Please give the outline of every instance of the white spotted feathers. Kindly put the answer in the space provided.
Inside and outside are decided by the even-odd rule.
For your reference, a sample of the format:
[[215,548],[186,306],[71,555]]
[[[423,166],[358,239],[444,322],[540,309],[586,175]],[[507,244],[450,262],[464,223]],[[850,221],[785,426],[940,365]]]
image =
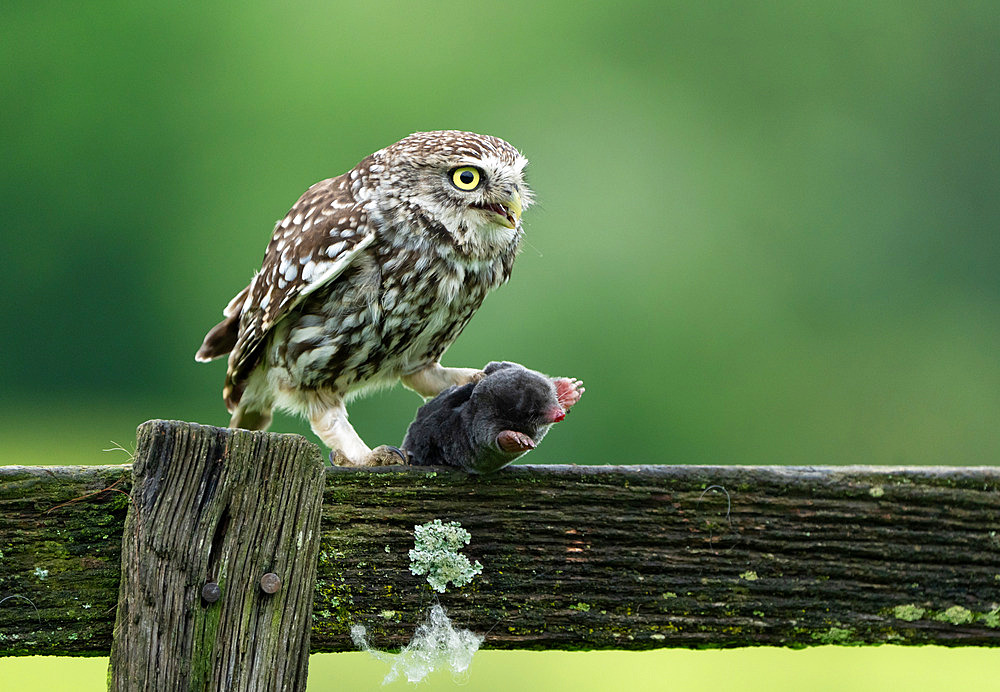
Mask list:
[[[347,173],[312,185],[275,226],[259,273],[226,307],[224,320],[209,332],[196,358],[203,361],[230,354],[224,397],[237,425],[266,424],[275,405],[307,416],[370,388],[388,384],[436,363],[467,323],[488,293],[508,279],[523,236],[519,215],[533,200],[522,174],[528,161],[513,147],[499,138],[458,131],[418,132],[367,157]],[[473,190],[460,189],[450,176],[461,167],[474,167],[481,182]],[[252,418],[235,412],[239,409],[259,412]]]

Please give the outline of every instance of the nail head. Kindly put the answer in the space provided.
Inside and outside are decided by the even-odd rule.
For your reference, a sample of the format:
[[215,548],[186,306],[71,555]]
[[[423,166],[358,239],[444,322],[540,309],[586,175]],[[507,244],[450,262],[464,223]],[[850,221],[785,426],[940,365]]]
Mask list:
[[221,589],[217,583],[213,582],[208,582],[203,587],[201,591],[201,596],[206,602],[211,603],[218,601],[221,595]]
[[276,573],[270,572],[263,575],[260,581],[260,587],[265,593],[272,594],[277,592],[281,586],[281,579]]

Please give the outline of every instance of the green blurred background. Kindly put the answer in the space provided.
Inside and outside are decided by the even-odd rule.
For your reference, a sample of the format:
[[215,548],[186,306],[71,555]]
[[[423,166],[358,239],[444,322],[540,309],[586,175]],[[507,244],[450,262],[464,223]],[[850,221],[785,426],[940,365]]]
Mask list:
[[[443,362],[467,367],[502,358],[587,382],[586,398],[528,460],[537,463],[994,464],[1000,457],[1000,17],[995,1],[940,3],[503,2],[233,3],[8,2],[0,4],[0,207],[3,213],[0,331],[0,463],[122,463],[125,455],[100,450],[133,442],[135,425],[152,417],[226,424],[220,393],[225,364],[196,365],[192,355],[228,300],[257,269],[273,224],[312,182],[346,171],[362,157],[418,129],[460,128],[502,136],[526,153],[539,203],[525,214],[528,242],[510,284],[491,296]],[[639,668],[670,664],[648,687],[632,671],[636,656],[489,653],[524,691],[548,671],[595,664],[628,676],[634,689],[696,688],[700,668],[719,665],[681,652],[655,652]],[[354,404],[351,419],[369,444],[399,442],[420,400],[399,388]],[[852,665],[941,666],[974,652],[902,653],[838,651]],[[816,655],[787,653],[819,689],[831,680]],[[354,657],[332,667],[314,664],[312,688],[324,689]],[[4,660],[0,674],[41,681],[27,661]],[[778,652],[725,653],[730,663],[772,660]],[[58,660],[45,667],[80,684],[73,662]],[[273,429],[311,434],[302,422],[279,416]],[[576,689],[615,687],[588,675]]]

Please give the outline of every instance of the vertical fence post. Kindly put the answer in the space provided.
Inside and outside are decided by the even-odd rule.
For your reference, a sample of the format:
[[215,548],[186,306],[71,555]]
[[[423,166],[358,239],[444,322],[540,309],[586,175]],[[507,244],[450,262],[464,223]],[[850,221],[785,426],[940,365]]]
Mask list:
[[131,505],[126,520],[122,549],[122,575],[109,672],[110,690],[304,690],[306,685],[313,595],[320,535],[320,521],[325,473],[317,447],[298,436],[231,430],[172,421],[150,421],[139,427]]

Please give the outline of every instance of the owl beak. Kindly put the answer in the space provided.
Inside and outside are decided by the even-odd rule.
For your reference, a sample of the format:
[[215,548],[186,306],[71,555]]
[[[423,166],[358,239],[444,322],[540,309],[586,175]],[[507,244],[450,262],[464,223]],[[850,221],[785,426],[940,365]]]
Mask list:
[[517,190],[513,190],[510,199],[502,205],[506,208],[505,222],[503,225],[513,230],[517,225],[521,218],[522,212],[522,206],[520,194]]
[[495,222],[510,229],[515,229],[521,217],[522,211],[521,197],[515,189],[509,198],[501,202],[485,204],[477,207],[493,213]]
[[522,206],[520,194],[517,190],[514,190],[511,195],[508,201],[503,204],[506,210],[505,221],[504,225],[511,229],[515,229],[521,218],[522,212]]
[[522,203],[520,195],[515,189],[509,198],[502,202],[498,202],[482,204],[474,204],[473,207],[488,212],[492,214],[496,223],[511,229],[515,229],[521,218],[522,210]]

